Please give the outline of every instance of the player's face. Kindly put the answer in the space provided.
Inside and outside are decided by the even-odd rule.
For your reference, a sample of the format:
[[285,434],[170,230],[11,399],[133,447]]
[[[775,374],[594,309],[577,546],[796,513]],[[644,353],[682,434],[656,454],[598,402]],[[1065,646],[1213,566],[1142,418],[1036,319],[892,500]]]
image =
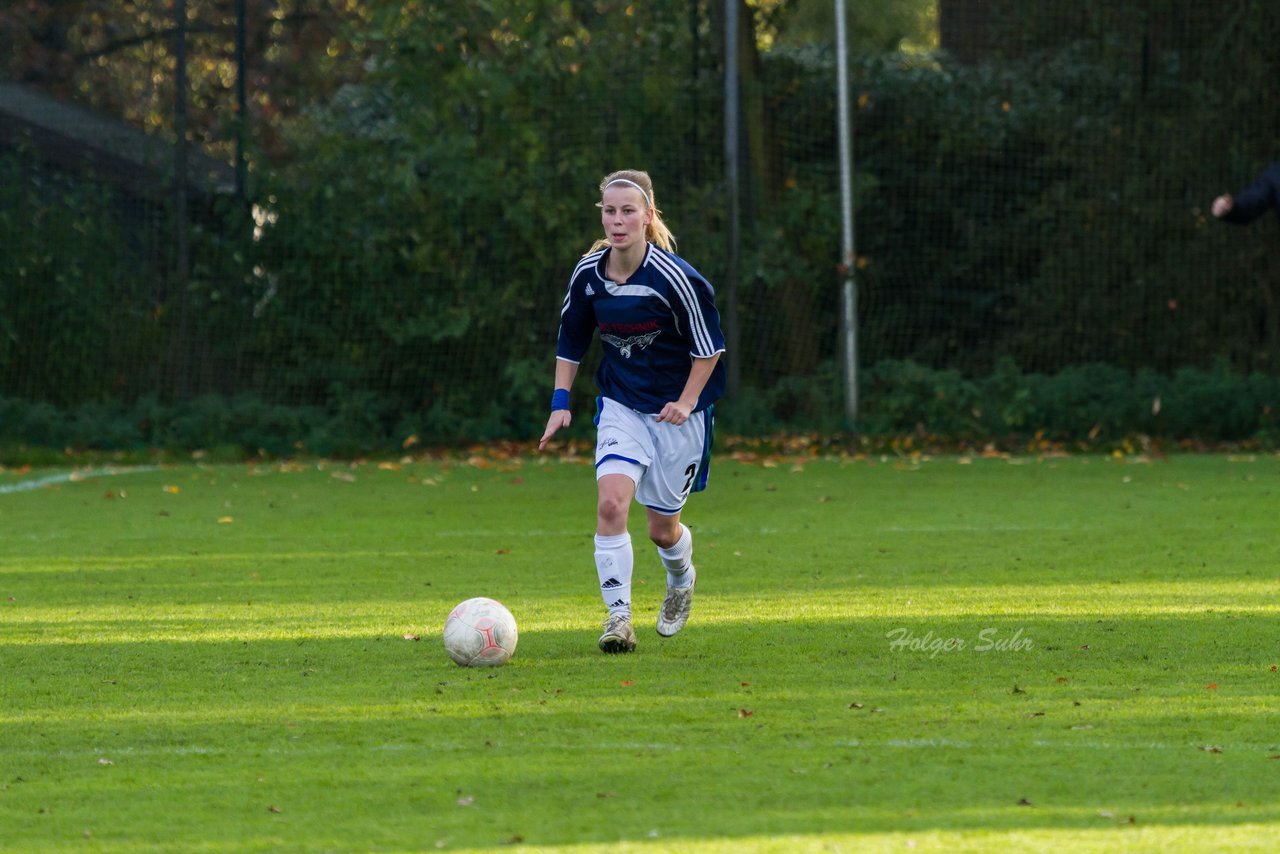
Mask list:
[[636,246],[643,246],[645,239],[645,228],[652,218],[641,191],[635,188],[623,185],[610,187],[604,191],[601,208],[601,220],[605,235],[612,248],[623,250]]

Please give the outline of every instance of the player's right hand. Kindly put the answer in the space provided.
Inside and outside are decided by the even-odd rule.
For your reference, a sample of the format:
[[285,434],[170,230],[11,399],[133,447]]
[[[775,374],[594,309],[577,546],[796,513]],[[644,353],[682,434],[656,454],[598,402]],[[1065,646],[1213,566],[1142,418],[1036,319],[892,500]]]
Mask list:
[[1224,216],[1232,210],[1233,206],[1233,198],[1227,193],[1216,198],[1212,203],[1211,212],[1215,217],[1220,218]]
[[569,426],[571,419],[571,414],[569,410],[557,410],[552,412],[547,423],[544,433],[539,442],[539,451],[544,450],[547,444],[552,437],[559,429]]

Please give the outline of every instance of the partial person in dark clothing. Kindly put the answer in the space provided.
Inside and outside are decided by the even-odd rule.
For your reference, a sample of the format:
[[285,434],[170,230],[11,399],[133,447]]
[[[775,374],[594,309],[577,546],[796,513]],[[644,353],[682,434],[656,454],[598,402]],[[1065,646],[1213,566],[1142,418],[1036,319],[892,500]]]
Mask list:
[[1269,210],[1275,210],[1280,216],[1280,161],[1274,163],[1247,188],[1234,196],[1227,193],[1218,197],[1212,202],[1211,210],[1214,216],[1224,221],[1239,224],[1248,224]]

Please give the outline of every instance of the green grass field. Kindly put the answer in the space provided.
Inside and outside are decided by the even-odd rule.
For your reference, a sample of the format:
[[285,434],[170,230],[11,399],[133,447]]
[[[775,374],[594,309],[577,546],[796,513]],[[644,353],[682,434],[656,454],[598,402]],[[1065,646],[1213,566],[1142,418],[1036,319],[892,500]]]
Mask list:
[[[55,471],[0,471],[0,849],[18,851],[372,851],[467,850],[773,852],[900,850],[1273,850],[1280,835],[1280,455],[1044,458],[730,459],[716,459],[709,489],[688,505],[700,582],[690,626],[669,641],[652,631],[664,578],[635,512],[637,648],[632,656],[603,657],[594,646],[603,615],[591,555],[595,487],[583,460],[520,458],[369,464],[190,465],[63,478]],[[518,655],[499,670],[459,669],[443,653],[438,634],[452,604],[478,594],[502,599],[521,622]]]

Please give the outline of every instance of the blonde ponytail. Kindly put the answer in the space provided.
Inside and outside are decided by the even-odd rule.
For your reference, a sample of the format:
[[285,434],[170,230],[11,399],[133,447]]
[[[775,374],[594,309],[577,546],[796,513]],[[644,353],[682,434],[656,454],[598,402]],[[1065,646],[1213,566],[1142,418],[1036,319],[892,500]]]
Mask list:
[[[599,188],[601,195],[610,184],[620,182],[632,185],[641,190],[646,205],[652,215],[651,220],[646,226],[646,240],[669,252],[674,252],[676,247],[676,238],[667,226],[655,201],[652,180],[646,172],[638,170],[620,170],[607,175],[600,183]],[[601,238],[595,241],[587,254],[609,246],[609,240]]]

